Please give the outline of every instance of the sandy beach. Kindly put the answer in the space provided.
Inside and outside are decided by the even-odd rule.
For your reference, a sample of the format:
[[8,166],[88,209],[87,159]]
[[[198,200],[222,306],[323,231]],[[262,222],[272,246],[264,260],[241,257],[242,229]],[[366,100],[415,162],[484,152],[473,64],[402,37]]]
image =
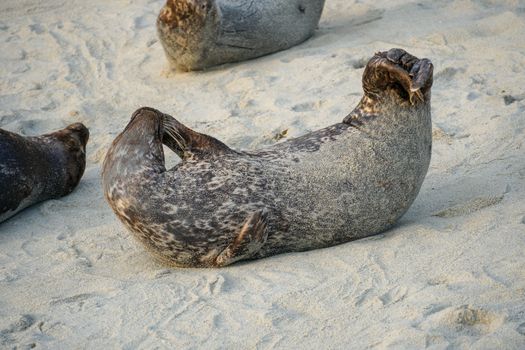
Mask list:
[[[205,72],[174,74],[169,70],[154,27],[163,0],[66,1],[4,0],[0,1],[0,128],[26,135],[37,135],[80,121],[90,129],[87,171],[72,195],[36,205],[0,225],[0,349],[521,349],[525,348],[525,2],[520,0],[418,0],[327,0],[318,30],[312,39],[289,50],[242,63],[220,66]],[[104,153],[138,107],[151,106],[170,114],[193,129],[212,135],[235,149],[255,149],[298,136],[343,120],[362,96],[361,77],[366,61],[376,52],[398,46],[419,57],[429,57],[435,66],[432,95],[433,147],[431,166],[417,200],[395,227],[381,235],[325,249],[277,256],[220,269],[178,269],[160,265],[134,241],[103,199],[100,174]]]

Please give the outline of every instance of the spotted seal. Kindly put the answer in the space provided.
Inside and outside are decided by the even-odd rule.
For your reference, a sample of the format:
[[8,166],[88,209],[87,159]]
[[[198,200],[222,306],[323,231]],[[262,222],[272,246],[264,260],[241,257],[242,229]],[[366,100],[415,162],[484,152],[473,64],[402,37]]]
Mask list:
[[88,130],[82,123],[75,123],[55,132],[39,136],[26,137],[0,129],[0,222],[11,217],[26,207],[45,200],[64,196],[72,192],[79,182],[85,169],[85,148],[90,135]]
[[[285,252],[300,251],[326,247],[376,234],[389,228],[406,212],[418,193],[428,168],[431,154],[431,127],[430,104],[433,67],[429,59],[418,59],[399,48],[385,52],[379,52],[368,62],[363,75],[364,95],[355,109],[340,123],[261,150],[246,152],[236,151],[214,138],[191,130],[170,116],[152,108],[142,108],[136,111],[124,131],[115,139],[106,156],[103,167],[103,187],[106,198],[115,213],[133,235],[163,261],[182,267],[221,267],[239,260],[259,258]],[[180,163],[167,171],[164,161],[163,143],[183,159]]]
[[200,70],[216,65],[246,60],[289,48],[303,42],[313,35],[320,19],[325,0],[168,0],[157,18],[157,32],[171,67],[180,71]]

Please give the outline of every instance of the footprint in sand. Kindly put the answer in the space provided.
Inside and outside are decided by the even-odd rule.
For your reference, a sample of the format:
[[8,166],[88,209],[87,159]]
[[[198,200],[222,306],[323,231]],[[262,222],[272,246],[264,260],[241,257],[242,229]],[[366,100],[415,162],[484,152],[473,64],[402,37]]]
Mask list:
[[385,306],[396,303],[402,300],[407,296],[408,292],[408,288],[404,286],[397,286],[381,296],[379,298]]
[[525,336],[525,323],[521,323],[523,324],[519,325],[517,329],[516,329],[519,334],[520,332],[520,334]]
[[72,295],[74,296],[63,298],[54,298],[48,303],[51,305],[69,304],[76,303],[80,306],[88,299],[98,296],[96,294],[90,293],[81,293],[83,294]]
[[421,329],[430,332],[439,331],[440,333],[453,331],[454,333],[467,334],[471,336],[478,336],[493,332],[499,328],[505,321],[505,316],[498,314],[479,308],[468,305],[463,305],[458,307],[448,307],[444,308],[440,307],[436,308],[437,312],[425,314],[425,320],[420,325]]
[[499,203],[503,200],[504,196],[502,194],[501,196],[481,197],[475,198],[468,201],[445,209],[433,214],[433,216],[444,218],[448,218],[462,216],[467,215],[485,208],[495,205]]
[[455,80],[453,79],[456,74],[465,72],[465,68],[446,67],[434,75],[434,79],[435,81],[444,82],[450,82]]
[[13,266],[13,268],[4,266],[0,269],[0,282],[12,282],[17,280],[20,278],[19,274]]
[[319,110],[323,102],[324,101],[316,101],[314,102],[307,102],[299,104],[296,105],[291,108],[294,112],[308,112],[316,110]]
[[525,99],[525,94],[520,94],[522,95],[504,95],[503,98],[505,105],[509,105],[513,103],[518,101],[518,102],[524,99]]
[[363,69],[366,65],[370,59],[370,57],[362,57],[360,58],[354,59],[350,61],[350,65],[355,69]]
[[436,125],[434,125],[433,128],[432,135],[432,139],[434,142],[443,141],[450,145],[453,143],[453,138],[443,130],[443,129]]
[[33,33],[37,34],[41,34],[45,32],[46,30],[46,29],[43,25],[38,23],[33,23],[35,24],[31,24],[28,26],[30,31]]
[[69,205],[65,202],[59,199],[53,199],[45,202],[41,204],[39,209],[42,215],[54,215],[60,211],[69,207]]
[[372,288],[369,288],[365,290],[356,298],[356,300],[354,304],[355,307],[363,307],[377,309],[383,306],[384,304],[383,300],[382,300],[376,296],[375,296]]
[[16,333],[25,331],[29,328],[35,323],[35,318],[30,315],[22,315],[19,320],[18,320],[7,327],[7,328],[0,331],[0,334]]
[[8,114],[0,115],[0,127],[2,127],[6,125],[21,119],[21,114],[18,112],[15,111],[10,114]]
[[[14,340],[11,335],[14,333],[18,333],[23,332],[30,328],[35,322],[34,316],[28,315],[22,315],[18,320],[8,326],[7,328],[0,330],[0,346],[9,344],[10,343],[14,343]],[[13,349],[17,349],[16,345]]]
[[503,323],[504,317],[491,313],[485,310],[471,307],[467,305],[463,305],[449,313],[449,320],[454,325],[457,330],[463,330],[468,332],[477,331],[481,333],[488,333],[498,328]]
[[[205,277],[201,291],[200,295],[205,296],[215,296],[221,294],[227,286],[227,282],[223,274],[219,274],[209,277]],[[198,285],[201,285],[200,281]]]
[[30,136],[34,135],[38,135],[50,132],[65,127],[68,123],[60,118],[55,118],[48,120],[40,119],[18,120],[13,123],[13,127],[11,129],[15,132],[24,135]]
[[148,15],[139,16],[134,19],[134,29],[138,29],[138,30],[147,28],[151,28],[151,27],[155,22],[155,17],[152,15],[148,14]]
[[424,316],[427,317],[433,314],[435,314],[447,308],[448,306],[443,305],[439,304],[430,304],[429,306],[425,307],[424,312]]
[[76,265],[81,268],[89,268],[93,267],[93,262],[91,258],[80,249],[75,244],[66,242],[69,246],[64,246],[52,252],[51,255],[56,261],[65,262],[70,262]]

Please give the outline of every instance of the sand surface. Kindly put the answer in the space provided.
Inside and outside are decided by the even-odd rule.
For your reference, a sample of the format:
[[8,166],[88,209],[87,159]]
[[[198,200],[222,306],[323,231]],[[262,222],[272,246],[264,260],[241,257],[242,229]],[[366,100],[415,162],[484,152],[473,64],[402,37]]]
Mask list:
[[[0,7],[0,128],[29,135],[44,133],[80,120],[91,130],[86,174],[74,194],[37,205],[0,225],[0,349],[178,349],[182,348],[269,349],[275,348],[382,349],[524,349],[525,338],[525,2],[517,0],[408,1],[404,0],[328,0],[316,37],[296,48],[252,61],[220,67],[204,73],[170,74],[153,26],[162,1],[1,0]],[[123,128],[136,108],[147,105],[168,112],[196,130],[214,135],[236,149],[251,149],[273,144],[285,129],[289,138],[341,121],[361,97],[361,77],[366,60],[376,51],[399,47],[434,62],[433,115],[434,139],[432,164],[417,201],[395,228],[379,236],[323,250],[283,255],[217,270],[171,269],[156,262],[133,240],[104,202],[100,181],[101,161],[112,140]]]

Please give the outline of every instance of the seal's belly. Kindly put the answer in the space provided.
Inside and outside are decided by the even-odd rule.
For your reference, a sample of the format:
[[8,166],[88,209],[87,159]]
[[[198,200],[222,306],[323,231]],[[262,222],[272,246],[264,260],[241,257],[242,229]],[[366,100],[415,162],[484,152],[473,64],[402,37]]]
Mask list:
[[324,247],[368,236],[383,231],[392,225],[408,208],[415,198],[424,175],[420,159],[409,154],[401,155],[391,143],[396,142],[399,148],[399,139],[378,142],[362,135],[352,134],[350,139],[340,139],[323,145],[315,152],[297,154],[289,160],[283,161],[278,172],[271,168],[266,176],[271,177],[271,169],[275,174],[275,178],[279,179],[276,189],[275,201],[283,224],[276,223],[278,228],[275,233],[270,233],[267,244],[262,248],[261,254],[274,253],[290,250],[303,250]]
[[218,0],[217,4],[220,10],[221,19],[216,42],[219,48],[230,51],[238,56],[243,54],[247,56],[261,55],[279,50],[285,49],[304,41],[312,35],[319,21],[324,4],[324,0],[318,0],[300,1],[296,0],[280,1],[254,1],[248,2],[244,0]]
[[143,234],[143,240],[158,236],[163,231],[167,236],[157,238],[169,242],[170,250],[178,252],[190,249],[205,254],[206,248],[221,252],[238,234],[248,217],[259,211],[267,212],[268,239],[256,256],[261,257],[288,251],[299,251],[325,247],[376,234],[390,227],[408,208],[416,196],[426,168],[420,158],[409,152],[404,153],[396,151],[401,147],[399,138],[391,138],[378,141],[354,130],[350,130],[328,140],[321,138],[319,144],[301,148],[270,149],[263,155],[238,154],[226,155],[204,161],[188,161],[176,168],[165,173],[160,180],[151,181],[154,191],[142,185],[136,188],[143,192],[127,196],[137,198],[149,198],[132,216],[141,215],[136,221],[156,228],[155,232],[140,230]]

